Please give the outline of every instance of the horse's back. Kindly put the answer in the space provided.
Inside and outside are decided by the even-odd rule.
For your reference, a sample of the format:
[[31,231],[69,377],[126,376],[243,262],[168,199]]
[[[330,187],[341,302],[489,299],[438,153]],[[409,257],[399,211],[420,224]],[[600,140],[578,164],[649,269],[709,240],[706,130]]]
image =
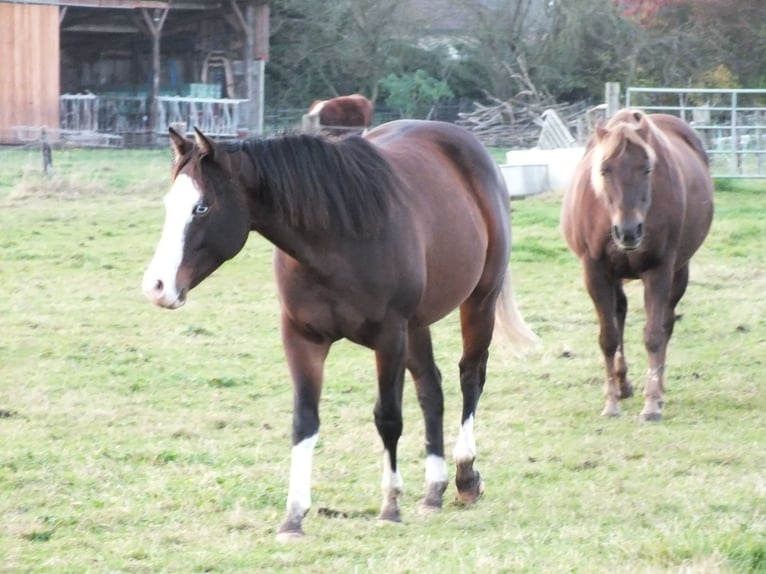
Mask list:
[[510,199],[498,166],[478,139],[467,130],[449,123],[417,120],[399,120],[384,124],[370,131],[365,137],[379,148],[388,161],[411,182],[408,191],[412,200],[425,200],[431,213],[438,215],[442,206],[449,206],[452,202],[463,205],[485,223],[488,219],[494,225],[507,225]]

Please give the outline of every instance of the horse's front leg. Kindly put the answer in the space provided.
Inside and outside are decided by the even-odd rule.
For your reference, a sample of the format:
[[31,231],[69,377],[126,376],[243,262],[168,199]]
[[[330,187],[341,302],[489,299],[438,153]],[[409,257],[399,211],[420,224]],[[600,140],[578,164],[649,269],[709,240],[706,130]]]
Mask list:
[[302,334],[287,317],[283,316],[282,323],[282,338],[288,364],[292,377],[294,398],[292,432],[292,447],[286,515],[278,531],[277,539],[283,541],[303,537],[302,522],[311,505],[311,482],[313,453],[318,436],[319,424],[318,407],[321,393],[323,376],[323,366],[332,342],[311,340]]
[[[618,351],[622,353],[621,345],[622,337],[620,331],[621,322],[618,313],[618,289],[622,288],[615,284],[613,279],[608,276],[602,262],[588,259],[583,261],[586,287],[593,302],[598,318],[600,329],[599,342],[604,361],[606,373],[604,392],[605,405],[601,416],[619,416],[620,412],[618,402],[622,395],[620,372],[625,356],[617,356]],[[624,317],[622,323],[624,325]]]
[[383,469],[381,482],[382,502],[379,519],[398,522],[401,518],[399,499],[403,492],[403,482],[397,466],[397,445],[403,429],[402,414],[402,397],[405,363],[405,322],[384,329],[375,346],[375,351],[378,379],[378,397],[374,410],[375,424],[384,446],[383,461]]
[[673,328],[675,317],[675,306],[684,293],[688,280],[688,267],[684,267],[674,274],[668,265],[644,274],[644,294],[646,314],[646,322],[644,332],[644,342],[648,357],[649,365],[644,393],[645,402],[639,417],[641,421],[661,421],[665,398],[664,373],[667,347]]
[[628,307],[628,302],[621,283],[618,282],[615,287],[617,325],[619,340],[618,348],[615,354],[614,370],[616,382],[620,390],[620,399],[624,399],[632,397],[634,393],[632,385],[627,375],[628,369],[625,353],[624,340],[624,331]]

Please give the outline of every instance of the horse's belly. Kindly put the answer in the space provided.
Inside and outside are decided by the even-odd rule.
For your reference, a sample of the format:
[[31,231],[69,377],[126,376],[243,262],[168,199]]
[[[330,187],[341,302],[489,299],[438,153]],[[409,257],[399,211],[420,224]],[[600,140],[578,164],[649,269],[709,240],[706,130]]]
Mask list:
[[429,254],[426,269],[426,282],[424,294],[416,313],[416,319],[424,324],[434,323],[448,314],[466,300],[479,284],[485,269],[486,263],[487,241],[478,234],[458,245],[453,242],[439,247],[438,251]]

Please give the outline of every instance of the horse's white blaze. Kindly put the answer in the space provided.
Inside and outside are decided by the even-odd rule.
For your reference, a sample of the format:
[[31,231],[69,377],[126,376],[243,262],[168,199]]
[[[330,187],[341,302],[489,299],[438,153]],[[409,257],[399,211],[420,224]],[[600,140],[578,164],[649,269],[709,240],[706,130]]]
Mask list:
[[462,425],[460,429],[457,441],[453,450],[453,455],[456,462],[473,461],[476,456],[476,445],[473,431],[474,423],[474,418],[472,414]]
[[381,489],[385,500],[389,494],[397,494],[403,492],[403,481],[398,471],[393,471],[391,465],[389,452],[384,449],[383,460],[383,470],[381,482]]
[[[189,176],[181,174],[176,179],[172,187],[165,197],[166,216],[162,233],[153,258],[144,275],[142,285],[143,291],[159,305],[168,306],[180,306],[179,294],[176,282],[177,273],[182,261],[186,230],[193,216],[193,207],[201,200],[201,192]],[[159,281],[163,284],[161,292],[155,289]]]
[[311,505],[311,482],[313,455],[314,450],[318,437],[318,433],[303,440],[292,448],[290,474],[287,501],[287,507],[288,511],[297,510],[302,513],[308,510]]
[[435,455],[428,455],[425,462],[425,479],[427,483],[447,482],[448,478],[446,462],[443,457]]

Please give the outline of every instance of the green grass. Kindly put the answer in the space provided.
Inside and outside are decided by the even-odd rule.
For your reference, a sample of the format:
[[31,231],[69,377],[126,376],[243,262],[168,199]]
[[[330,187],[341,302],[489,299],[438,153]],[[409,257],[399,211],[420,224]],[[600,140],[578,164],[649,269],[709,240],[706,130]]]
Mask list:
[[[621,419],[600,419],[602,371],[595,315],[582,283],[580,268],[558,235],[559,196],[542,196],[514,202],[513,279],[520,307],[545,344],[539,352],[518,359],[495,347],[477,420],[478,466],[486,481],[485,497],[473,508],[447,505],[441,515],[421,516],[417,511],[423,480],[422,422],[411,383],[405,393],[405,430],[399,454],[405,482],[402,525],[378,524],[381,445],[373,424],[374,360],[369,352],[344,342],[334,347],[328,361],[313,485],[314,505],[304,523],[308,537],[296,545],[278,545],[274,535],[283,513],[288,478],[292,397],[278,333],[278,304],[271,272],[271,247],[254,235],[242,253],[192,292],[186,307],[173,313],[152,307],[139,291],[141,275],[159,237],[170,165],[168,152],[71,150],[54,154],[56,175],[50,182],[39,175],[39,154],[2,150],[0,157],[0,569],[4,572],[585,572],[766,572],[766,395],[762,387],[766,346],[766,230],[762,182],[719,182],[712,233],[692,264],[690,284],[668,354],[666,418],[659,424],[638,424],[641,396],[625,401]],[[435,350],[445,381],[447,451],[451,451],[459,420],[459,332],[454,314],[434,329]],[[643,318],[640,284],[630,283],[627,348],[633,378],[640,386],[646,363],[641,341]]]

